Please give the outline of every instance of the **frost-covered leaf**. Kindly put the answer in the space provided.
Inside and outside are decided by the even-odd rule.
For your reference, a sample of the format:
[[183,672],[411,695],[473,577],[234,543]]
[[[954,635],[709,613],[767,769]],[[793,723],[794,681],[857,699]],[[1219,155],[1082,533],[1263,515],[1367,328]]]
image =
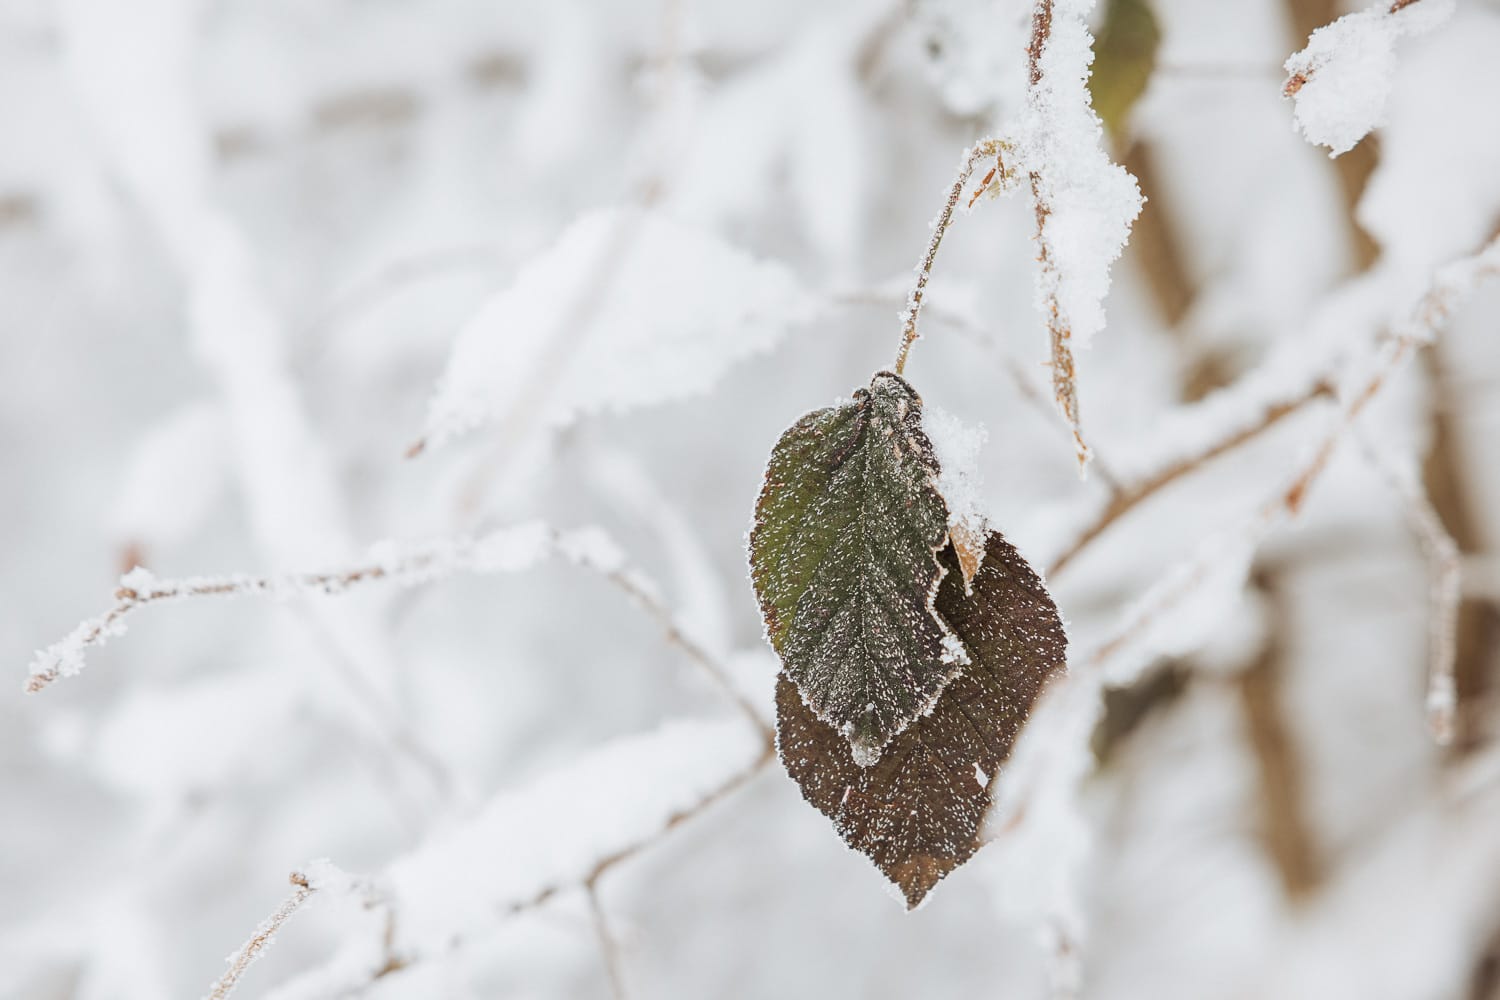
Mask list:
[[753,257],[708,233],[644,210],[620,209],[588,214],[569,227],[557,242],[522,268],[509,288],[490,299],[459,334],[427,416],[423,441],[434,445],[489,421],[520,416],[537,424],[560,428],[589,413],[618,411],[705,392],[736,362],[774,345],[790,326],[812,315],[812,300],[787,266]]
[[809,413],[784,434],[773,449],[750,538],[752,574],[770,640],[811,711],[843,733],[860,765],[873,765],[888,742],[925,711],[966,660],[961,644],[933,608],[943,572],[935,556],[948,538],[947,509],[937,488],[938,464],[922,425],[922,402],[911,386],[897,375],[881,371],[850,402]]
[[897,737],[873,767],[858,767],[843,740],[804,705],[794,685],[783,675],[777,690],[779,751],[783,763],[810,803],[831,818],[847,844],[865,854],[902,891],[909,907],[916,907],[939,880],[974,855],[995,779],[1047,678],[1065,664],[1066,636],[1056,608],[1037,575],[998,532],[991,533],[972,596],[965,594],[951,547],[941,557],[948,571],[939,590],[937,608],[965,643],[973,662],[949,684],[931,711]]
[[1161,34],[1157,20],[1148,0],[1107,0],[1104,18],[1095,45],[1095,57],[1089,82],[1089,88],[1094,110],[1110,134],[1118,139],[1124,134],[1131,111],[1146,88],[1155,65]]

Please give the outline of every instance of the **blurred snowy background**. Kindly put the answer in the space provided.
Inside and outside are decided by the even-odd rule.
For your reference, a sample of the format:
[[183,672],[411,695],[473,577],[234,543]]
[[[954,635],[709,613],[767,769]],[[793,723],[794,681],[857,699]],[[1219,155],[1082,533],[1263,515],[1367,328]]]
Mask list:
[[[95,999],[200,996],[305,870],[319,887],[241,983],[239,995],[295,997],[1044,997],[1460,998],[1500,997],[1500,783],[1491,749],[1500,681],[1500,290],[1466,296],[1440,335],[1383,384],[1291,520],[1247,541],[1238,525],[1275,498],[1340,418],[1334,395],[1406,315],[1439,266],[1477,251],[1500,221],[1500,3],[1471,0],[1384,50],[1380,28],[1363,29],[1315,129],[1384,118],[1384,126],[1335,160],[1295,131],[1282,62],[1345,10],[1334,0],[1116,0],[1095,10],[1105,148],[1138,178],[1148,202],[1113,273],[1105,328],[1079,360],[1083,426],[1098,460],[1081,483],[1066,430],[1049,401],[1028,192],[976,204],[947,235],[908,374],[930,404],[989,434],[979,458],[991,518],[1049,576],[1081,659],[1112,640],[1153,585],[1186,561],[1186,585],[1127,633],[1129,653],[1080,660],[1072,714],[1039,714],[1021,753],[1063,761],[1056,781],[911,915],[800,795],[693,658],[719,663],[756,708],[769,711],[774,658],[764,645],[741,546],[767,452],[784,426],[890,365],[911,273],[965,146],[1009,127],[1023,110],[1031,4],[1023,0],[515,2],[468,0],[3,0],[0,20],[0,651],[12,677],[0,699],[0,997]],[[110,606],[119,578],[405,566],[426,552],[435,581],[370,582],[336,596],[204,598],[140,609],[80,675],[23,695],[31,656]],[[1462,600],[1451,636],[1458,699],[1453,741],[1436,745],[1424,705],[1433,655],[1450,636],[1439,592],[1456,564]],[[487,536],[475,573],[450,573],[466,555],[424,542]],[[679,823],[672,818],[727,781],[730,793]]]

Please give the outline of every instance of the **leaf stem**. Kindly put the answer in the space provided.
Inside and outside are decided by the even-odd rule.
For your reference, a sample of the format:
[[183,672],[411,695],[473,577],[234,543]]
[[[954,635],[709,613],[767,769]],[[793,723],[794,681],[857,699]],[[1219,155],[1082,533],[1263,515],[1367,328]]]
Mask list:
[[965,151],[958,174],[951,188],[944,206],[932,225],[933,232],[924,256],[916,268],[917,280],[914,288],[907,300],[907,310],[902,332],[902,340],[893,368],[895,374],[902,375],[912,343],[918,338],[917,323],[925,292],[939,247],[947,229],[951,223],[955,209],[977,164],[986,158],[999,156],[1003,147],[1002,140],[988,137]]

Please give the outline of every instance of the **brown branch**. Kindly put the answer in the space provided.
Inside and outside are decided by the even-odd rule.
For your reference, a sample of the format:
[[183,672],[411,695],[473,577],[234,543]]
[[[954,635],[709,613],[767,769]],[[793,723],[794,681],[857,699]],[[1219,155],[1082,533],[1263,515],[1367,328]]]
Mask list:
[[653,846],[675,829],[691,821],[718,803],[728,798],[744,787],[766,767],[776,756],[774,744],[766,744],[757,758],[743,770],[734,774],[691,806],[670,815],[659,829],[650,836],[600,859],[581,880],[549,885],[530,898],[507,908],[509,913],[519,913],[540,907],[562,893],[592,883],[597,883],[604,874]]
[[603,960],[611,995],[616,1000],[626,1000],[627,994],[625,989],[619,945],[610,928],[602,908],[596,882],[590,879],[584,886],[591,917],[591,921]]
[[[1460,390],[1450,376],[1439,344],[1424,355],[1431,387],[1428,393],[1432,433],[1421,475],[1426,494],[1445,532],[1451,537],[1463,559],[1471,559],[1486,548],[1468,481],[1475,471],[1465,457],[1460,425],[1453,414]],[[1466,593],[1460,601],[1454,623],[1454,681],[1456,705],[1454,750],[1460,753],[1474,750],[1482,737],[1479,716],[1469,711],[1480,704],[1489,686],[1500,640],[1500,594]]]
[[[1487,243],[1479,252],[1441,270],[1406,322],[1399,324],[1394,336],[1379,349],[1371,373],[1351,392],[1344,395],[1345,401],[1338,418],[1312,455],[1289,477],[1288,484],[1274,493],[1244,527],[1244,532],[1253,547],[1284,519],[1296,516],[1344,437],[1372,399],[1376,397],[1415,350],[1431,341],[1463,294],[1472,291],[1482,281],[1500,274],[1500,236]],[[1094,673],[1197,587],[1219,555],[1216,547],[1205,547],[1192,559],[1171,571],[1147,592],[1146,598],[1128,612],[1109,638],[1080,661]]]
[[[1047,227],[1052,208],[1045,194],[1045,182],[1040,171],[1033,169],[1028,175],[1033,200],[1039,263],[1045,276],[1050,274],[1053,288],[1048,295],[1046,322],[1049,335],[1054,396],[1071,432],[1080,470],[1087,465],[1091,453],[1082,436],[1076,385],[1076,367],[1071,346],[1072,330],[1064,320],[1056,292],[1056,267],[1047,238]],[[1041,58],[1050,39],[1053,15],[1053,0],[1038,0],[1033,9],[1030,42],[1027,49],[1029,88],[1034,91],[1041,83],[1043,76]]]
[[1048,577],[1054,576],[1072,562],[1078,554],[1116,522],[1153,495],[1180,479],[1196,471],[1211,461],[1249,442],[1316,399],[1333,395],[1328,381],[1319,380],[1298,395],[1269,405],[1253,423],[1234,429],[1221,438],[1191,455],[1182,458],[1140,481],[1117,491],[1110,501],[1047,568]]
[[1396,465],[1370,442],[1361,436],[1364,454],[1397,495],[1428,562],[1429,583],[1428,655],[1429,661],[1426,705],[1432,737],[1441,746],[1451,746],[1455,736],[1457,699],[1456,674],[1457,622],[1461,597],[1461,558],[1458,545],[1448,533],[1441,518],[1413,475]]
[[[604,875],[661,842],[673,831],[691,822],[748,785],[775,757],[774,745],[767,743],[756,758],[746,767],[730,776],[691,805],[668,816],[654,832],[638,841],[601,858],[581,877],[548,885],[529,898],[502,908],[501,915],[508,917],[538,909],[566,893],[581,889],[588,895],[591,908],[597,906],[596,893]],[[421,961],[420,956],[403,956],[391,960],[380,975],[411,967]],[[463,935],[455,935],[448,940],[447,953],[457,951],[470,943]],[[608,968],[615,997],[623,996],[618,968]],[[607,950],[605,956],[607,964],[615,961]]]
[[670,610],[649,589],[638,576],[623,567],[604,571],[604,576],[635,602],[640,609],[661,629],[667,642],[682,651],[755,727],[769,746],[774,745],[774,733],[762,718],[760,713],[734,684],[725,668],[704,648],[686,635]]

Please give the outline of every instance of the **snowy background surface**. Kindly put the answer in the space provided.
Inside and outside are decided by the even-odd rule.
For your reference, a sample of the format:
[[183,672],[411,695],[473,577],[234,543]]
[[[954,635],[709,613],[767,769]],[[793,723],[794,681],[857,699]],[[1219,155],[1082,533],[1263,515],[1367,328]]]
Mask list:
[[[1500,224],[1500,2],[1427,0],[1370,8],[1308,38],[1347,10],[1333,0],[1150,0],[1161,41],[1139,100],[1102,132],[1082,101],[1091,27],[1104,57],[1129,48],[1104,22],[1141,4],[1056,0],[1046,86],[1028,89],[1029,0],[494,2],[487,0],[0,0],[0,665],[0,998],[200,997],[289,895],[300,904],[236,995],[282,997],[843,997],[1356,998],[1494,1000],[1500,989],[1500,290],[1439,268],[1479,251]],[[986,135],[1005,137],[1022,176],[959,212],[939,254],[907,373],[932,408],[942,454],[977,456],[960,479],[972,514],[1003,530],[1050,580],[1073,637],[1072,677],[1037,714],[1000,785],[991,843],[909,915],[765,754],[751,713],[770,713],[774,670],[746,575],[743,538],[769,446],[799,414],[847,395],[895,356],[911,277],[964,150]],[[1048,296],[1076,328],[1081,430],[1095,456],[1084,481],[1049,383]],[[1458,707],[1447,747],[1430,733],[1428,672],[1451,643]],[[1317,473],[1293,518],[1280,499],[1304,468]],[[94,616],[155,593],[104,624],[108,646],[89,645]],[[1397,343],[1404,347],[1366,406],[1359,392]],[[1039,267],[1033,193],[1053,206]]]

